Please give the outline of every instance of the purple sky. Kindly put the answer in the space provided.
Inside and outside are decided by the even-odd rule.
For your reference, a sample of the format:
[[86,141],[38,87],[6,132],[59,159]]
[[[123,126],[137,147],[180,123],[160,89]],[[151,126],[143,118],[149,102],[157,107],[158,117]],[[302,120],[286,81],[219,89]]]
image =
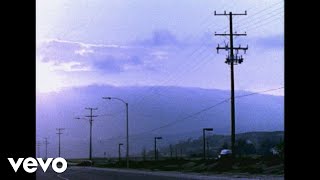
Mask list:
[[[167,85],[221,89],[230,89],[230,77],[229,66],[224,63],[226,55],[222,50],[218,55],[215,49],[218,43],[223,45],[229,41],[226,37],[214,36],[214,32],[222,33],[228,30],[228,18],[223,16],[214,16],[213,11],[221,12],[225,10],[241,13],[248,11],[248,16],[235,16],[234,21],[234,31],[240,32],[247,32],[248,36],[235,38],[234,44],[249,45],[249,50],[245,56],[244,63],[235,68],[235,88],[239,90],[259,91],[283,86],[284,82],[284,33],[283,29],[284,15],[283,0],[274,0],[252,1],[247,0],[227,1],[218,0],[182,1],[165,0],[161,1],[151,0],[135,0],[131,1],[119,0],[112,1],[94,0],[89,1],[81,0],[56,1],[42,0],[37,2],[37,21],[36,25],[37,45],[37,92],[50,92],[59,90],[66,87],[85,86],[92,84],[107,84],[119,86],[146,85]],[[283,96],[283,89],[269,93]]]
[[[215,49],[219,43],[221,47],[230,40],[221,36],[213,36],[216,31],[218,33],[228,32],[229,21],[227,16],[214,16],[215,9],[219,13],[227,12],[244,13],[247,10],[247,16],[234,16],[234,32],[247,33],[247,36],[235,37],[234,45],[249,46],[249,50],[244,54],[244,64],[235,66],[235,89],[255,92],[284,87],[284,0],[36,0],[36,90],[37,90],[37,138],[49,137],[51,154],[56,154],[56,127],[67,127],[64,137],[65,152],[73,153],[72,149],[87,147],[88,122],[75,122],[74,116],[83,115],[89,113],[83,108],[89,106],[100,107],[98,114],[104,114],[107,109],[109,113],[118,115],[110,119],[98,121],[95,125],[94,143],[98,144],[97,138],[107,138],[118,135],[116,133],[106,132],[106,126],[112,130],[117,127],[117,123],[123,123],[123,105],[102,101],[101,96],[112,92],[118,96],[127,95],[130,106],[131,129],[140,130],[135,124],[145,118],[143,122],[150,122],[150,129],[158,127],[157,123],[171,122],[175,114],[177,119],[204,108],[204,102],[195,103],[195,100],[190,100],[190,104],[184,106],[178,105],[174,96],[188,100],[182,93],[186,90],[167,97],[168,92],[161,86],[195,87],[195,88],[203,88],[194,92],[205,92],[203,89],[230,90],[230,67],[224,63],[227,53],[226,51],[220,51],[218,55]],[[250,121],[249,123],[263,127],[262,130],[275,129],[270,119],[278,123],[276,130],[283,128],[283,102],[269,103],[268,100],[259,101],[260,105],[254,105],[255,108],[274,109],[263,111],[243,111],[249,114],[238,122]],[[114,86],[158,86],[151,90],[135,92],[136,96],[133,97],[118,90],[123,88],[113,88]],[[171,117],[159,119],[140,114],[146,110],[140,107],[150,108],[154,100],[166,99],[169,103],[155,104],[155,109],[149,110],[150,115],[159,110],[160,112],[154,116],[167,115]],[[225,107],[222,112],[218,112],[221,122],[229,123],[229,114]],[[212,115],[203,114],[199,117],[213,124]],[[283,96],[283,89],[267,92],[267,94]],[[212,99],[203,98],[208,103],[205,105],[212,105]],[[235,101],[241,105],[247,105],[245,100]],[[191,92],[189,96],[197,99],[201,94],[194,96]],[[100,149],[94,153],[102,153],[104,149]],[[228,123],[223,130],[229,130]],[[81,151],[86,158],[87,151]],[[85,87],[78,92],[77,87]],[[116,130],[120,136],[124,132]],[[194,105],[190,110],[188,105]],[[239,115],[243,109],[239,108]],[[170,110],[171,114],[163,109]],[[123,127],[123,124],[118,124],[119,127]],[[184,125],[194,127],[187,123]],[[244,130],[257,130],[253,128]],[[104,87],[103,90],[96,87]]]

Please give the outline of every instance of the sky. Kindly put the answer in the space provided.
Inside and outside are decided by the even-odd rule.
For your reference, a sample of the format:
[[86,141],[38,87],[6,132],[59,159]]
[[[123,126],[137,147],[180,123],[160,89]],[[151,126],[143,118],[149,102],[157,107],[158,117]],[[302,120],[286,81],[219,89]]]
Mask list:
[[[72,121],[75,115],[88,113],[83,108],[92,102],[94,107],[97,101],[88,101],[99,95],[99,114],[107,109],[112,113],[123,112],[123,106],[117,106],[115,111],[109,108],[115,106],[101,101],[101,92],[91,92],[91,87],[100,87],[153,86],[155,89],[148,89],[142,97],[130,97],[128,101],[138,104],[141,111],[140,104],[147,104],[162,94],[168,95],[168,91],[163,90],[160,86],[171,86],[209,89],[230,90],[230,66],[224,63],[228,52],[221,50],[218,54],[216,50],[218,43],[221,48],[230,42],[227,36],[214,36],[215,33],[229,33],[229,21],[228,16],[215,16],[213,12],[222,13],[226,12],[241,13],[247,11],[247,15],[233,17],[233,33],[246,33],[247,36],[234,36],[234,45],[249,48],[246,54],[239,52],[244,58],[244,63],[235,66],[235,89],[244,91],[259,92],[272,89],[278,89],[264,93],[283,97],[285,89],[279,89],[284,86],[284,0],[145,0],[40,0],[36,0],[36,81],[37,103],[37,137],[51,137],[50,142],[56,143],[55,127],[67,127],[65,137],[75,144],[79,140],[87,142],[86,132],[87,124],[77,124]],[[141,114],[133,108],[137,106],[130,106],[130,118],[134,128],[134,123],[142,119]],[[94,127],[101,130],[100,136],[104,138],[109,137],[109,132],[105,132],[105,128],[111,125],[107,120],[103,126],[98,125]],[[81,94],[82,99],[74,93],[65,93],[69,90],[77,92],[77,87],[84,87],[91,94]],[[269,107],[271,102],[265,101],[261,107],[278,109],[282,111],[283,103],[279,103],[279,107]],[[198,111],[205,105],[196,102],[197,108],[188,111],[181,107],[181,112]],[[256,123],[267,126],[272,124],[269,120],[265,121],[258,119]],[[265,112],[266,119],[276,115],[271,110]],[[124,123],[121,114],[112,120]],[[74,137],[79,128],[84,137]],[[204,114],[203,118],[208,118],[208,122],[215,123],[211,121],[211,115]],[[148,123],[155,118],[144,117]],[[208,99],[210,106],[214,102]],[[56,152],[52,143],[52,152]],[[65,148],[73,149],[72,145]],[[168,101],[175,100],[173,96]],[[59,96],[55,92],[62,92]],[[176,112],[177,107],[171,109]],[[167,121],[174,120],[167,117]],[[165,107],[156,107],[161,110]],[[112,128],[117,127],[114,123]],[[99,136],[95,133],[94,138]],[[283,117],[278,115],[278,119]]]
[[[195,87],[209,89],[230,89],[230,66],[224,63],[227,53],[226,51],[216,52],[217,45],[223,46],[229,42],[229,38],[222,36],[215,36],[214,33],[224,33],[229,31],[229,21],[228,16],[214,16],[214,10],[218,13],[228,12],[241,13],[247,12],[247,16],[237,16],[233,18],[234,32],[241,33],[247,32],[247,36],[234,37],[234,46],[248,46],[249,50],[245,54],[239,52],[244,58],[244,63],[235,66],[235,89],[257,92],[284,86],[284,4],[283,0],[196,0],[133,0],[129,1],[123,0],[36,0],[36,93],[53,92],[68,88],[97,84],[102,85],[125,86],[168,86]],[[283,89],[267,93],[275,95],[283,95]]]

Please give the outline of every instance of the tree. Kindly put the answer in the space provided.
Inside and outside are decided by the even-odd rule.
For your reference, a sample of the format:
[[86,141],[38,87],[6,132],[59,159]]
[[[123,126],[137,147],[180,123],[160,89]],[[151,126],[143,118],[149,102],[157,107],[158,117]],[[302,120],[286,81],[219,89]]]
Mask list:
[[245,155],[254,154],[256,153],[256,149],[254,145],[251,141],[242,139],[239,139],[237,142],[235,147],[236,153],[237,154],[241,156],[241,155]]
[[279,153],[280,158],[283,158],[284,156],[284,141],[282,141],[278,144],[277,144],[275,148],[276,148],[276,149]]
[[228,143],[226,142],[225,141],[221,148],[221,150],[224,149],[228,149],[229,147]]
[[271,149],[276,146],[277,143],[274,142],[269,139],[267,139],[263,141],[262,140],[259,151],[262,155],[270,155],[272,154]]

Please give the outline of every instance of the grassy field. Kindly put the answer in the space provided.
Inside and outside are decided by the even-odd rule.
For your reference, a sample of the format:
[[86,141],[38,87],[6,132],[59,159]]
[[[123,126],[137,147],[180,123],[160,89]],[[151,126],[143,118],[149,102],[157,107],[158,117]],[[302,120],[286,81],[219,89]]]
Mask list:
[[[246,157],[239,157],[234,160],[234,162],[230,159],[220,159],[216,160],[214,159],[210,160],[192,159],[165,159],[156,161],[152,160],[140,161],[130,161],[130,168],[135,169],[139,169],[159,171],[175,171],[186,172],[209,173],[238,173],[257,174],[261,174],[284,175],[284,166],[283,161],[281,158],[274,156],[248,156]],[[126,163],[124,159],[120,162],[116,159],[95,158],[93,161],[93,166],[97,167],[118,168],[126,168]],[[89,160],[81,159],[73,159],[68,161],[71,165],[90,166]]]

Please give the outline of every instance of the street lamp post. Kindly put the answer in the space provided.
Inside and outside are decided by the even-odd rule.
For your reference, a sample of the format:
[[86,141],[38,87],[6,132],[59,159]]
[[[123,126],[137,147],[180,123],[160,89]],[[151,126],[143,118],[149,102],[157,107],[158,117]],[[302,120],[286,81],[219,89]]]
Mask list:
[[154,137],[154,148],[155,160],[159,159],[158,158],[157,147],[157,139],[162,139],[162,137]]
[[120,164],[121,158],[121,145],[122,145],[124,144],[120,143],[118,145],[118,160]]
[[119,98],[113,97],[101,97],[104,99],[109,99],[107,100],[115,99],[120,101],[124,103],[126,107],[126,165],[128,169],[129,167],[129,129],[128,125],[129,127],[128,120],[128,103],[123,100]]
[[213,131],[213,128],[203,128],[203,159],[206,160],[206,141],[205,136],[206,138],[205,134],[205,131]]

